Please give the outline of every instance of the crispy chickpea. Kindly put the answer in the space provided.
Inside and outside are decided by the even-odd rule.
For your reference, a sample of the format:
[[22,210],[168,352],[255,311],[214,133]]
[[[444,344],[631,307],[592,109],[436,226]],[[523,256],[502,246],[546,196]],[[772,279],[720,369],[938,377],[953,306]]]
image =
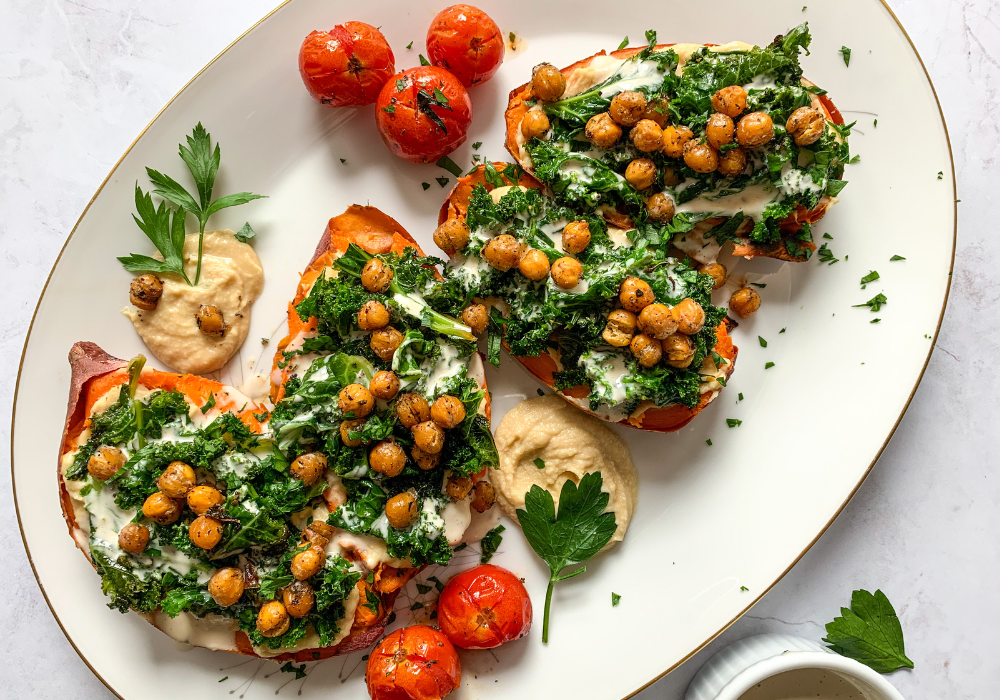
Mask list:
[[613,97],[609,107],[609,115],[616,123],[626,127],[635,126],[640,120],[647,105],[647,100],[641,92],[633,91],[623,91]]
[[357,314],[357,323],[361,330],[369,331],[385,327],[389,322],[389,312],[383,304],[375,300],[368,300],[359,310]]
[[583,272],[582,264],[577,260],[571,257],[563,257],[558,259],[552,264],[551,271],[551,276],[554,283],[561,288],[566,289],[571,289],[576,286],[579,282]]
[[458,501],[467,497],[473,487],[473,483],[470,477],[460,477],[452,476],[447,481],[445,485],[445,490],[448,496],[454,501]]
[[148,518],[162,525],[167,525],[172,524],[180,518],[181,512],[181,506],[173,499],[161,492],[157,492],[146,498],[142,510],[144,517]]
[[750,113],[741,118],[736,128],[736,138],[740,145],[746,147],[758,147],[771,141],[774,135],[774,128],[772,118],[767,114],[759,111]]
[[118,542],[120,548],[125,551],[132,554],[141,554],[145,549],[150,538],[150,533],[148,529],[145,525],[130,522],[123,527],[119,533]]
[[644,334],[658,340],[662,340],[677,330],[678,324],[670,308],[660,303],[653,303],[646,307],[639,313],[637,321],[640,331]]
[[641,116],[642,119],[649,119],[653,121],[662,128],[666,125],[669,116],[667,99],[661,98],[655,98],[648,101],[644,110]]
[[225,499],[222,493],[214,487],[207,485],[197,485],[188,491],[186,498],[187,503],[190,510],[198,515],[203,515],[210,509],[223,503]]
[[398,476],[404,469],[406,460],[405,453],[399,445],[390,439],[379,442],[369,453],[369,464],[373,470],[388,477]]
[[672,314],[677,323],[677,332],[687,335],[693,335],[699,332],[704,327],[705,321],[705,312],[701,305],[696,301],[690,298],[686,298],[672,308]]
[[622,129],[611,117],[606,111],[591,117],[588,121],[585,127],[584,133],[585,137],[590,143],[599,148],[606,149],[613,147],[622,135]]
[[311,452],[299,456],[290,464],[290,472],[293,477],[302,481],[304,486],[311,486],[319,481],[327,467],[327,459],[324,454],[317,452]]
[[620,301],[625,310],[635,313],[639,313],[647,306],[651,304],[655,301],[655,295],[649,284],[643,280],[635,277],[628,277],[621,285],[619,296]]
[[216,603],[223,607],[228,607],[238,602],[245,589],[245,581],[243,573],[240,569],[232,567],[224,567],[216,571],[209,580],[208,587],[209,593]]
[[473,497],[471,503],[471,507],[478,512],[482,513],[493,507],[496,499],[495,489],[490,482],[483,480],[478,480],[473,489]]
[[671,220],[675,213],[675,207],[673,199],[663,192],[652,194],[646,201],[646,207],[648,215],[652,220],[663,222]]
[[463,220],[456,218],[449,218],[436,229],[433,234],[433,239],[436,245],[443,250],[448,252],[461,250],[465,248],[469,241],[471,233],[469,226]]
[[87,465],[88,473],[94,478],[100,481],[104,481],[112,477],[126,462],[126,458],[124,454],[120,449],[110,446],[100,446],[89,459]]
[[636,357],[641,365],[645,367],[651,367],[657,364],[660,360],[662,356],[662,347],[659,341],[644,334],[638,334],[631,339],[630,348],[632,352]]
[[216,546],[221,541],[223,534],[223,526],[220,521],[212,517],[205,515],[200,515],[192,521],[189,527],[189,538],[194,545],[202,549],[209,550]]
[[424,452],[415,446],[411,448],[411,456],[419,469],[427,471],[433,469],[438,465],[441,456],[440,453],[436,454],[431,454]]
[[520,127],[522,134],[527,141],[533,138],[542,139],[548,131],[550,127],[550,121],[546,114],[541,110],[529,110],[522,119]]
[[387,290],[394,276],[392,269],[381,260],[377,258],[372,258],[365,265],[362,271],[361,279],[363,287],[368,291],[372,293],[382,293]]
[[532,70],[531,91],[534,96],[540,100],[548,102],[559,100],[565,91],[566,87],[566,81],[560,70],[550,63],[542,63],[535,66]]
[[437,398],[432,405],[430,412],[431,419],[435,424],[444,429],[451,429],[459,425],[466,418],[466,410],[464,405],[460,399],[451,395],[444,395]]
[[188,492],[196,484],[196,476],[192,467],[182,461],[174,461],[169,464],[157,480],[157,488],[170,498],[184,498]]
[[656,182],[657,174],[657,169],[655,164],[651,159],[645,158],[633,159],[626,168],[625,175],[626,180],[637,190],[644,190],[650,187]]
[[758,293],[753,289],[749,287],[744,287],[734,292],[730,298],[729,303],[729,308],[741,318],[747,318],[755,314],[759,308],[761,303],[761,299]]
[[686,368],[692,363],[695,352],[695,346],[693,341],[689,336],[679,333],[674,333],[661,341],[666,364],[678,368]]
[[550,266],[548,258],[543,252],[532,248],[525,252],[518,264],[518,268],[522,275],[533,281],[538,281],[547,277],[550,270]]
[[509,234],[502,234],[493,238],[485,244],[482,250],[483,256],[490,265],[499,270],[505,272],[518,264],[521,251],[521,244],[515,237]]
[[715,262],[711,263],[703,264],[697,268],[699,273],[709,275],[714,279],[714,283],[712,289],[716,290],[720,288],[725,284],[727,273],[725,266],[720,263]]
[[309,548],[294,555],[290,563],[290,569],[294,578],[298,580],[305,580],[317,574],[324,566],[326,557],[325,550],[317,544],[311,544]]
[[395,352],[402,343],[404,338],[403,334],[392,326],[388,326],[372,332],[369,339],[369,345],[373,352],[381,359],[386,362],[391,361]]
[[659,125],[652,120],[646,119],[642,119],[633,127],[630,133],[630,139],[634,145],[639,151],[647,153],[657,151],[662,147],[663,141],[663,131]]
[[361,418],[357,419],[345,420],[341,422],[339,429],[342,442],[349,447],[356,447],[361,445],[364,441],[361,437],[351,438],[350,434],[352,431],[356,433],[361,431],[362,428],[367,421],[367,418]]
[[611,312],[608,316],[606,326],[602,334],[602,338],[610,345],[617,347],[624,347],[629,345],[636,329],[636,315],[626,310],[619,309]]
[[402,529],[408,527],[416,521],[418,514],[416,495],[411,491],[405,491],[394,496],[386,501],[385,512],[389,523],[393,528]]
[[282,602],[288,614],[294,618],[300,618],[306,616],[314,606],[315,602],[315,594],[311,585],[304,581],[297,580],[282,589]]
[[481,334],[486,330],[488,323],[489,315],[485,305],[478,303],[472,303],[465,307],[462,312],[462,321],[471,328],[472,332],[477,335]]
[[427,453],[434,454],[440,453],[444,447],[445,437],[444,431],[434,421],[425,421],[414,426],[411,430],[416,447]]
[[684,126],[669,126],[663,129],[662,142],[662,152],[668,157],[678,159],[683,157],[685,144],[693,138],[693,132],[688,128]]
[[735,134],[735,125],[731,117],[716,111],[709,119],[706,126],[706,138],[710,146],[717,150],[722,146],[732,142]]
[[333,536],[335,531],[334,527],[320,520],[313,520],[302,532],[303,541],[306,541],[321,547],[325,547],[329,542]]
[[737,147],[726,151],[719,158],[718,172],[725,177],[735,177],[743,173],[746,168],[748,159],[746,151],[741,147]]
[[369,385],[369,390],[376,398],[388,401],[392,400],[397,394],[400,388],[400,382],[398,378],[392,371],[383,370],[376,373],[373,377]]
[[258,631],[265,637],[277,637],[287,632],[290,626],[290,618],[287,611],[282,603],[276,600],[272,600],[263,604],[258,614],[256,625]]
[[713,172],[718,168],[719,160],[719,154],[710,146],[706,144],[702,144],[692,140],[685,144],[683,157],[686,165],[697,172],[702,173],[708,173]]
[[717,112],[721,113],[733,119],[739,116],[747,107],[747,101],[748,95],[744,88],[740,86],[729,86],[719,90],[713,95],[712,102],[713,109]]
[[810,107],[800,107],[793,112],[786,121],[786,129],[797,145],[804,146],[814,144],[823,134],[826,127],[824,115],[818,110]]
[[146,274],[133,279],[130,285],[130,302],[137,307],[144,310],[155,310],[163,291],[163,286],[161,281],[154,275],[150,274]]
[[372,411],[375,404],[375,399],[371,393],[367,388],[360,384],[355,383],[345,387],[339,392],[338,403],[340,410],[347,414],[353,414],[353,417],[367,417]]
[[591,233],[589,228],[589,224],[585,221],[574,221],[567,224],[564,228],[562,234],[562,244],[565,251],[569,253],[576,254],[583,252],[589,244],[591,239]]
[[422,395],[411,393],[405,393],[400,395],[396,405],[396,410],[397,416],[400,422],[404,427],[411,428],[418,424],[430,419],[430,407],[426,399]]
[[229,327],[225,322],[223,313],[219,307],[212,305],[201,305],[195,314],[195,318],[196,324],[202,333],[214,337],[223,338]]

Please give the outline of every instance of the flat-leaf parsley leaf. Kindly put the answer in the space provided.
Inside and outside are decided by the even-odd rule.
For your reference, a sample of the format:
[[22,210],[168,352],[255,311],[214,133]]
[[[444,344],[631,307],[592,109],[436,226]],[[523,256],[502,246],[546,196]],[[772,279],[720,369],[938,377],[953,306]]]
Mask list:
[[892,605],[882,591],[878,590],[873,594],[864,590],[856,590],[852,592],[851,608],[841,608],[841,616],[826,625],[827,636],[823,640],[837,653],[860,662],[880,673],[889,673],[900,668],[914,668],[914,662],[906,657],[901,625]]

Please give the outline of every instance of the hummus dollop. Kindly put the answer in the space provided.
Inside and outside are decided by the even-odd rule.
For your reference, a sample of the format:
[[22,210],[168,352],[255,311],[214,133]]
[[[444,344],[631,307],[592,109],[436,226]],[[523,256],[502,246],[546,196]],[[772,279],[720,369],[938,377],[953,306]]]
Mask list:
[[[623,440],[603,422],[590,416],[555,394],[522,401],[504,416],[496,431],[495,440],[500,456],[500,468],[491,472],[491,480],[497,490],[497,500],[506,515],[516,520],[515,510],[524,507],[526,493],[536,484],[551,493],[557,509],[562,485],[571,478],[577,484],[586,473],[601,472],[604,490],[610,497],[606,511],[615,513],[617,529],[607,547],[623,539],[635,510],[638,497],[638,478],[627,447]],[[538,468],[536,459],[544,461],[544,468]]]
[[[258,256],[250,245],[239,241],[231,230],[205,232],[201,276],[198,286],[190,286],[178,275],[167,273],[157,274],[163,283],[163,291],[155,310],[143,310],[130,307],[124,311],[149,349],[161,362],[182,373],[205,374],[221,369],[237,352],[245,340],[249,329],[252,303],[260,296],[263,285],[263,270]],[[228,328],[221,337],[208,336],[199,329],[195,316],[202,304],[216,306],[221,310]],[[184,243],[184,266],[188,277],[193,280],[197,264],[198,234],[189,234]]]

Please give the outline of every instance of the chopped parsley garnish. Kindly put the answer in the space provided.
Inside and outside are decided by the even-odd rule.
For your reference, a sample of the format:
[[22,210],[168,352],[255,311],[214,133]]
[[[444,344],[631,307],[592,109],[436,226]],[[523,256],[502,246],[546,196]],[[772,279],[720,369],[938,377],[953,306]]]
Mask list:
[[863,663],[879,673],[890,673],[901,668],[914,668],[914,663],[906,655],[901,625],[894,609],[883,592],[879,589],[873,594],[865,590],[854,590],[852,595],[850,608],[841,608],[841,615],[826,625],[826,637],[822,640],[830,645],[830,649],[841,655]]
[[852,50],[846,46],[842,46],[840,50],[839,50],[843,57],[844,63],[845,61],[845,66],[849,66]]
[[533,464],[539,469],[545,469],[546,466],[544,461],[540,458],[537,458],[533,460]]
[[727,417],[726,422],[729,428],[739,427],[742,423],[742,420],[738,419],[728,418]]
[[381,108],[384,112],[392,114],[395,113],[395,105],[389,104],[391,105],[387,106]]
[[472,144],[472,148],[476,150],[477,150],[482,146],[482,142],[481,141],[477,141]]
[[436,180],[436,182],[443,188],[450,182],[449,178],[445,177],[438,177],[434,179]]
[[421,185],[424,191],[428,190],[430,187],[431,186],[430,183],[425,182],[421,182]]
[[295,666],[290,660],[281,666],[279,670],[284,673],[294,673],[296,680],[307,677],[306,666],[304,663],[299,666]]
[[937,179],[939,180],[943,179],[943,171],[939,171],[937,175]]
[[750,590],[745,586],[741,585],[740,587],[740,591],[742,592],[746,592]]
[[773,362],[766,362],[764,368],[766,369],[764,370],[769,369],[775,366],[775,363]]
[[411,40],[406,46],[405,48],[409,50],[410,49],[412,48],[414,42]]
[[766,288],[766,283],[761,283],[751,282],[750,284],[753,286],[760,288]]
[[712,446],[712,444],[713,444],[711,439],[707,439],[706,442],[706,443],[708,446]]
[[448,156],[444,156],[436,162],[436,165],[452,173],[456,177],[461,177],[462,173],[462,169],[450,158]]
[[876,280],[880,279],[880,275],[877,271],[871,270],[868,274],[861,278],[860,283],[861,285],[865,285]]
[[206,414],[210,410],[216,405],[216,401],[215,394],[211,393],[208,399],[204,405],[200,407],[201,414]]
[[744,396],[742,392],[741,391],[738,395],[738,401],[742,401],[744,400]]
[[[611,593],[612,606],[614,607],[618,606],[622,596],[614,592]],[[626,41],[627,43],[627,38]]]
[[878,323],[882,320],[879,318],[875,318],[870,321],[871,324]]
[[876,117],[873,121],[873,127],[876,128],[877,128],[878,120]]
[[419,59],[421,67],[422,66],[429,66],[432,64],[421,54],[419,54]]
[[834,238],[830,234],[825,232],[823,235],[823,238],[826,239],[832,240]]
[[765,348],[768,346],[767,342],[762,336],[758,336],[759,343],[761,347]]
[[818,249],[817,254],[820,264],[826,263],[830,265],[834,264],[840,260],[835,257],[832,251],[828,248],[828,244],[825,243]]
[[500,546],[502,539],[502,534],[506,528],[502,525],[497,525],[484,536],[480,543],[481,551],[480,563],[485,564],[490,561]]
[[424,584],[418,582],[415,584],[418,591],[418,593],[422,595],[428,593],[433,590],[433,586]]
[[786,332],[786,328],[783,327],[779,332],[779,334],[782,334]]
[[890,261],[902,261],[906,260],[906,258],[902,256],[898,255],[893,255],[890,259]]
[[249,223],[247,221],[240,230],[233,235],[238,241],[246,243],[257,235]]
[[883,305],[887,303],[887,298],[884,294],[880,293],[865,303],[852,306],[854,307],[869,307],[873,313],[880,310]]
[[621,43],[619,45],[617,50],[621,50],[627,47],[629,43],[629,37],[625,36]]
[[525,507],[516,511],[517,518],[530,545],[550,568],[550,575],[544,607],[542,641],[547,644],[552,593],[554,584],[586,572],[586,565],[580,566],[565,574],[561,573],[568,567],[582,564],[597,554],[614,537],[617,527],[614,512],[604,512],[609,502],[609,494],[602,491],[603,479],[600,472],[591,472],[582,477],[578,486],[571,480],[565,480],[560,493],[558,513],[551,493],[534,484],[525,497]]

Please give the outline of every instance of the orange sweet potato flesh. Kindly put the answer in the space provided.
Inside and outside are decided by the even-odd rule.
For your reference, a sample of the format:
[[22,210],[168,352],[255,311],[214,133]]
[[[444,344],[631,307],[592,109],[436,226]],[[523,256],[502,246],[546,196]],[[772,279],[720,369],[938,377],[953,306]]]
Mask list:
[[[698,404],[691,408],[679,405],[649,408],[637,416],[618,421],[623,425],[656,432],[673,432],[685,426],[713,400],[713,392],[703,393]],[[478,184],[482,184],[489,192],[495,187],[485,180],[485,166],[481,166],[472,173],[460,179],[439,211],[439,224],[450,218],[465,219],[472,190]],[[554,374],[559,369],[553,357],[547,353],[536,357],[521,357],[515,358],[531,373],[550,388],[554,388]],[[733,343],[728,331],[736,325],[727,317],[717,328],[717,344],[715,351],[729,362],[725,369],[726,379],[730,376],[734,368],[738,349]],[[559,393],[575,398],[584,398],[589,395],[589,386],[577,386]],[[519,177],[517,184],[527,187],[542,187],[532,176],[525,174]],[[507,164],[498,162],[493,164],[498,171],[502,170]],[[509,179],[505,178],[506,184],[514,184]]]
[[[531,97],[530,82],[510,91],[508,106],[505,112],[505,122],[506,130],[505,147],[515,160],[519,160],[519,148],[517,142],[517,135],[522,120],[529,108],[527,102]],[[792,255],[783,241],[772,244],[755,243],[744,237],[737,237],[733,255],[748,257],[767,257],[796,262],[807,260],[805,255]],[[799,231],[804,223],[815,223],[823,217],[833,203],[832,199],[824,196],[815,208],[809,210],[799,205],[781,224],[781,232],[787,235]],[[844,124],[844,119],[832,101],[825,95],[821,95],[817,101],[827,118],[840,126]],[[575,69],[587,65],[594,57],[608,55],[603,49],[590,57],[580,60],[560,70],[567,78]],[[647,47],[634,47],[613,51],[609,56],[626,59],[642,51]],[[799,242],[798,247],[812,251],[817,247],[812,242]],[[724,222],[723,217],[706,220],[713,225]],[[660,44],[655,49],[667,49],[675,44]]]

